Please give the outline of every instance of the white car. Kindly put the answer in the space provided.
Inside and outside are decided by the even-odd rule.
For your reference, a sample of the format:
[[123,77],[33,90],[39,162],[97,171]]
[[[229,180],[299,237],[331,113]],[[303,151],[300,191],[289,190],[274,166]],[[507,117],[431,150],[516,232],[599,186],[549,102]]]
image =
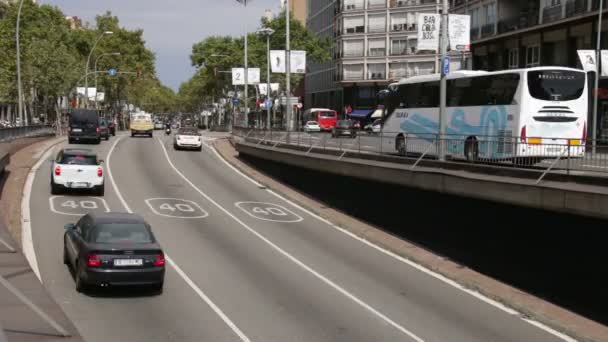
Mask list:
[[174,150],[187,149],[195,149],[201,152],[202,148],[202,139],[199,133],[197,128],[191,127],[182,127],[184,128],[179,128],[174,138]]
[[382,123],[381,119],[376,119],[374,122],[369,124],[365,126],[365,130],[369,133],[380,133],[382,127]]
[[162,130],[166,127],[165,126],[162,122],[156,122],[154,125],[154,129],[157,130]]
[[307,132],[319,132],[321,131],[321,127],[319,126],[318,122],[314,121],[307,121],[304,127],[304,131]]
[[51,179],[51,193],[55,195],[67,190],[86,189],[94,191],[98,196],[104,196],[104,176],[103,161],[98,160],[96,153],[89,149],[66,149],[60,151],[52,162]]

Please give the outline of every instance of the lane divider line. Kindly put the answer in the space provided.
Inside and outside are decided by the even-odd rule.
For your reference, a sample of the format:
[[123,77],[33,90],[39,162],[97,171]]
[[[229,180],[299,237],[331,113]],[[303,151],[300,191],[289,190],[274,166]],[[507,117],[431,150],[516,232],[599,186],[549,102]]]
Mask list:
[[424,342],[423,339],[401,325],[391,319],[376,309],[328,278],[318,272],[283,249],[249,226],[228,210],[222,206],[199,188],[185,176],[182,172],[177,169],[171,160],[165,147],[159,139],[158,142],[162,148],[168,163],[179,176],[203,197],[255,236],[267,244],[276,251],[317,278],[337,291],[384,321],[399,331],[408,336],[415,341],[420,342]]
[[53,151],[55,146],[65,141],[65,139],[61,139],[53,142],[43,148],[43,152],[38,160],[30,170],[28,174],[24,185],[21,206],[21,241],[23,253],[31,268],[41,283],[43,282],[41,276],[34,247],[31,220],[30,200],[33,185],[37,172]]
[[451,286],[460,290],[478,299],[511,315],[517,316],[524,321],[561,339],[568,342],[577,342],[577,340],[540,322],[531,319],[517,311],[507,306],[476,291],[467,288],[457,282],[429,269],[424,266],[414,262],[361,237],[337,225],[306,208],[279,194],[260,183],[234,166],[229,162],[217,151],[215,147],[205,143],[206,147],[213,151],[217,158],[235,172],[259,188],[263,187],[265,191],[280,199],[350,237],[380,252],[412,267]]
[[[250,340],[236,325],[193,281],[173,260],[169,255],[165,254],[165,258],[169,264],[175,269],[178,274],[194,291],[224,322],[240,339],[243,342],[251,342]],[[116,146],[122,138],[118,136],[107,155],[106,167],[111,184],[120,202],[128,213],[133,213],[133,212],[120,191],[114,179],[111,169],[111,156]]]

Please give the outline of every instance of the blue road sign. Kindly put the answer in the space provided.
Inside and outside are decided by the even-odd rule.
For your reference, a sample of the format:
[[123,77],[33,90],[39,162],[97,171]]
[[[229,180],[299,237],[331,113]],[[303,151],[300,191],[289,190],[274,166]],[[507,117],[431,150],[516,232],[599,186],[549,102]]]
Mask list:
[[233,101],[233,105],[236,106],[239,104],[239,100],[238,98],[234,98]]
[[267,102],[266,100],[265,106],[268,108],[272,108],[273,102],[272,100],[268,100]]
[[116,76],[117,72],[117,70],[115,69],[109,69],[108,71],[108,75],[111,76]]
[[450,70],[450,60],[449,56],[445,56],[443,60],[443,63],[442,68],[443,74],[449,74]]

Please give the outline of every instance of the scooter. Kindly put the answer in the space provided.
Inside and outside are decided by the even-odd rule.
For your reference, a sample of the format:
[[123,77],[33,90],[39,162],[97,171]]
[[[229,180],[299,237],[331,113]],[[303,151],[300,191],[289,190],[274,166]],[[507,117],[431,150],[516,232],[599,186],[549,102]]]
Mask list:
[[170,128],[166,128],[165,133],[167,134],[165,135],[170,135],[171,133],[171,129]]

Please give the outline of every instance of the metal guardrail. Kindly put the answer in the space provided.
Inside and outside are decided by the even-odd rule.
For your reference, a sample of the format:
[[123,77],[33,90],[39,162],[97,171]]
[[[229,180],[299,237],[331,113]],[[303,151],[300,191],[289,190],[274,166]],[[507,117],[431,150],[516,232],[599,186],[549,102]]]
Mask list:
[[[277,148],[281,147],[296,148],[308,154],[315,151],[335,154],[341,159],[349,153],[357,154],[388,155],[399,158],[410,159],[413,170],[424,160],[438,160],[437,155],[445,155],[447,163],[464,163],[484,165],[500,168],[521,168],[539,171],[538,183],[549,173],[557,173],[565,175],[586,175],[608,177],[608,141],[598,141],[596,153],[592,153],[591,140],[583,141],[579,139],[546,139],[542,141],[530,138],[524,142],[518,137],[486,136],[468,140],[466,136],[452,135],[439,136],[435,134],[417,135],[398,133],[403,137],[397,142],[397,133],[385,132],[376,134],[359,131],[354,136],[332,137],[330,133],[316,133],[276,131],[233,127],[233,135],[248,142]],[[400,151],[397,150],[398,144],[402,147]]]
[[45,125],[37,125],[35,126],[27,126],[4,128],[0,128],[0,142],[10,141],[10,140],[27,137],[34,137],[39,136],[50,135],[55,134],[55,130],[53,126]]

